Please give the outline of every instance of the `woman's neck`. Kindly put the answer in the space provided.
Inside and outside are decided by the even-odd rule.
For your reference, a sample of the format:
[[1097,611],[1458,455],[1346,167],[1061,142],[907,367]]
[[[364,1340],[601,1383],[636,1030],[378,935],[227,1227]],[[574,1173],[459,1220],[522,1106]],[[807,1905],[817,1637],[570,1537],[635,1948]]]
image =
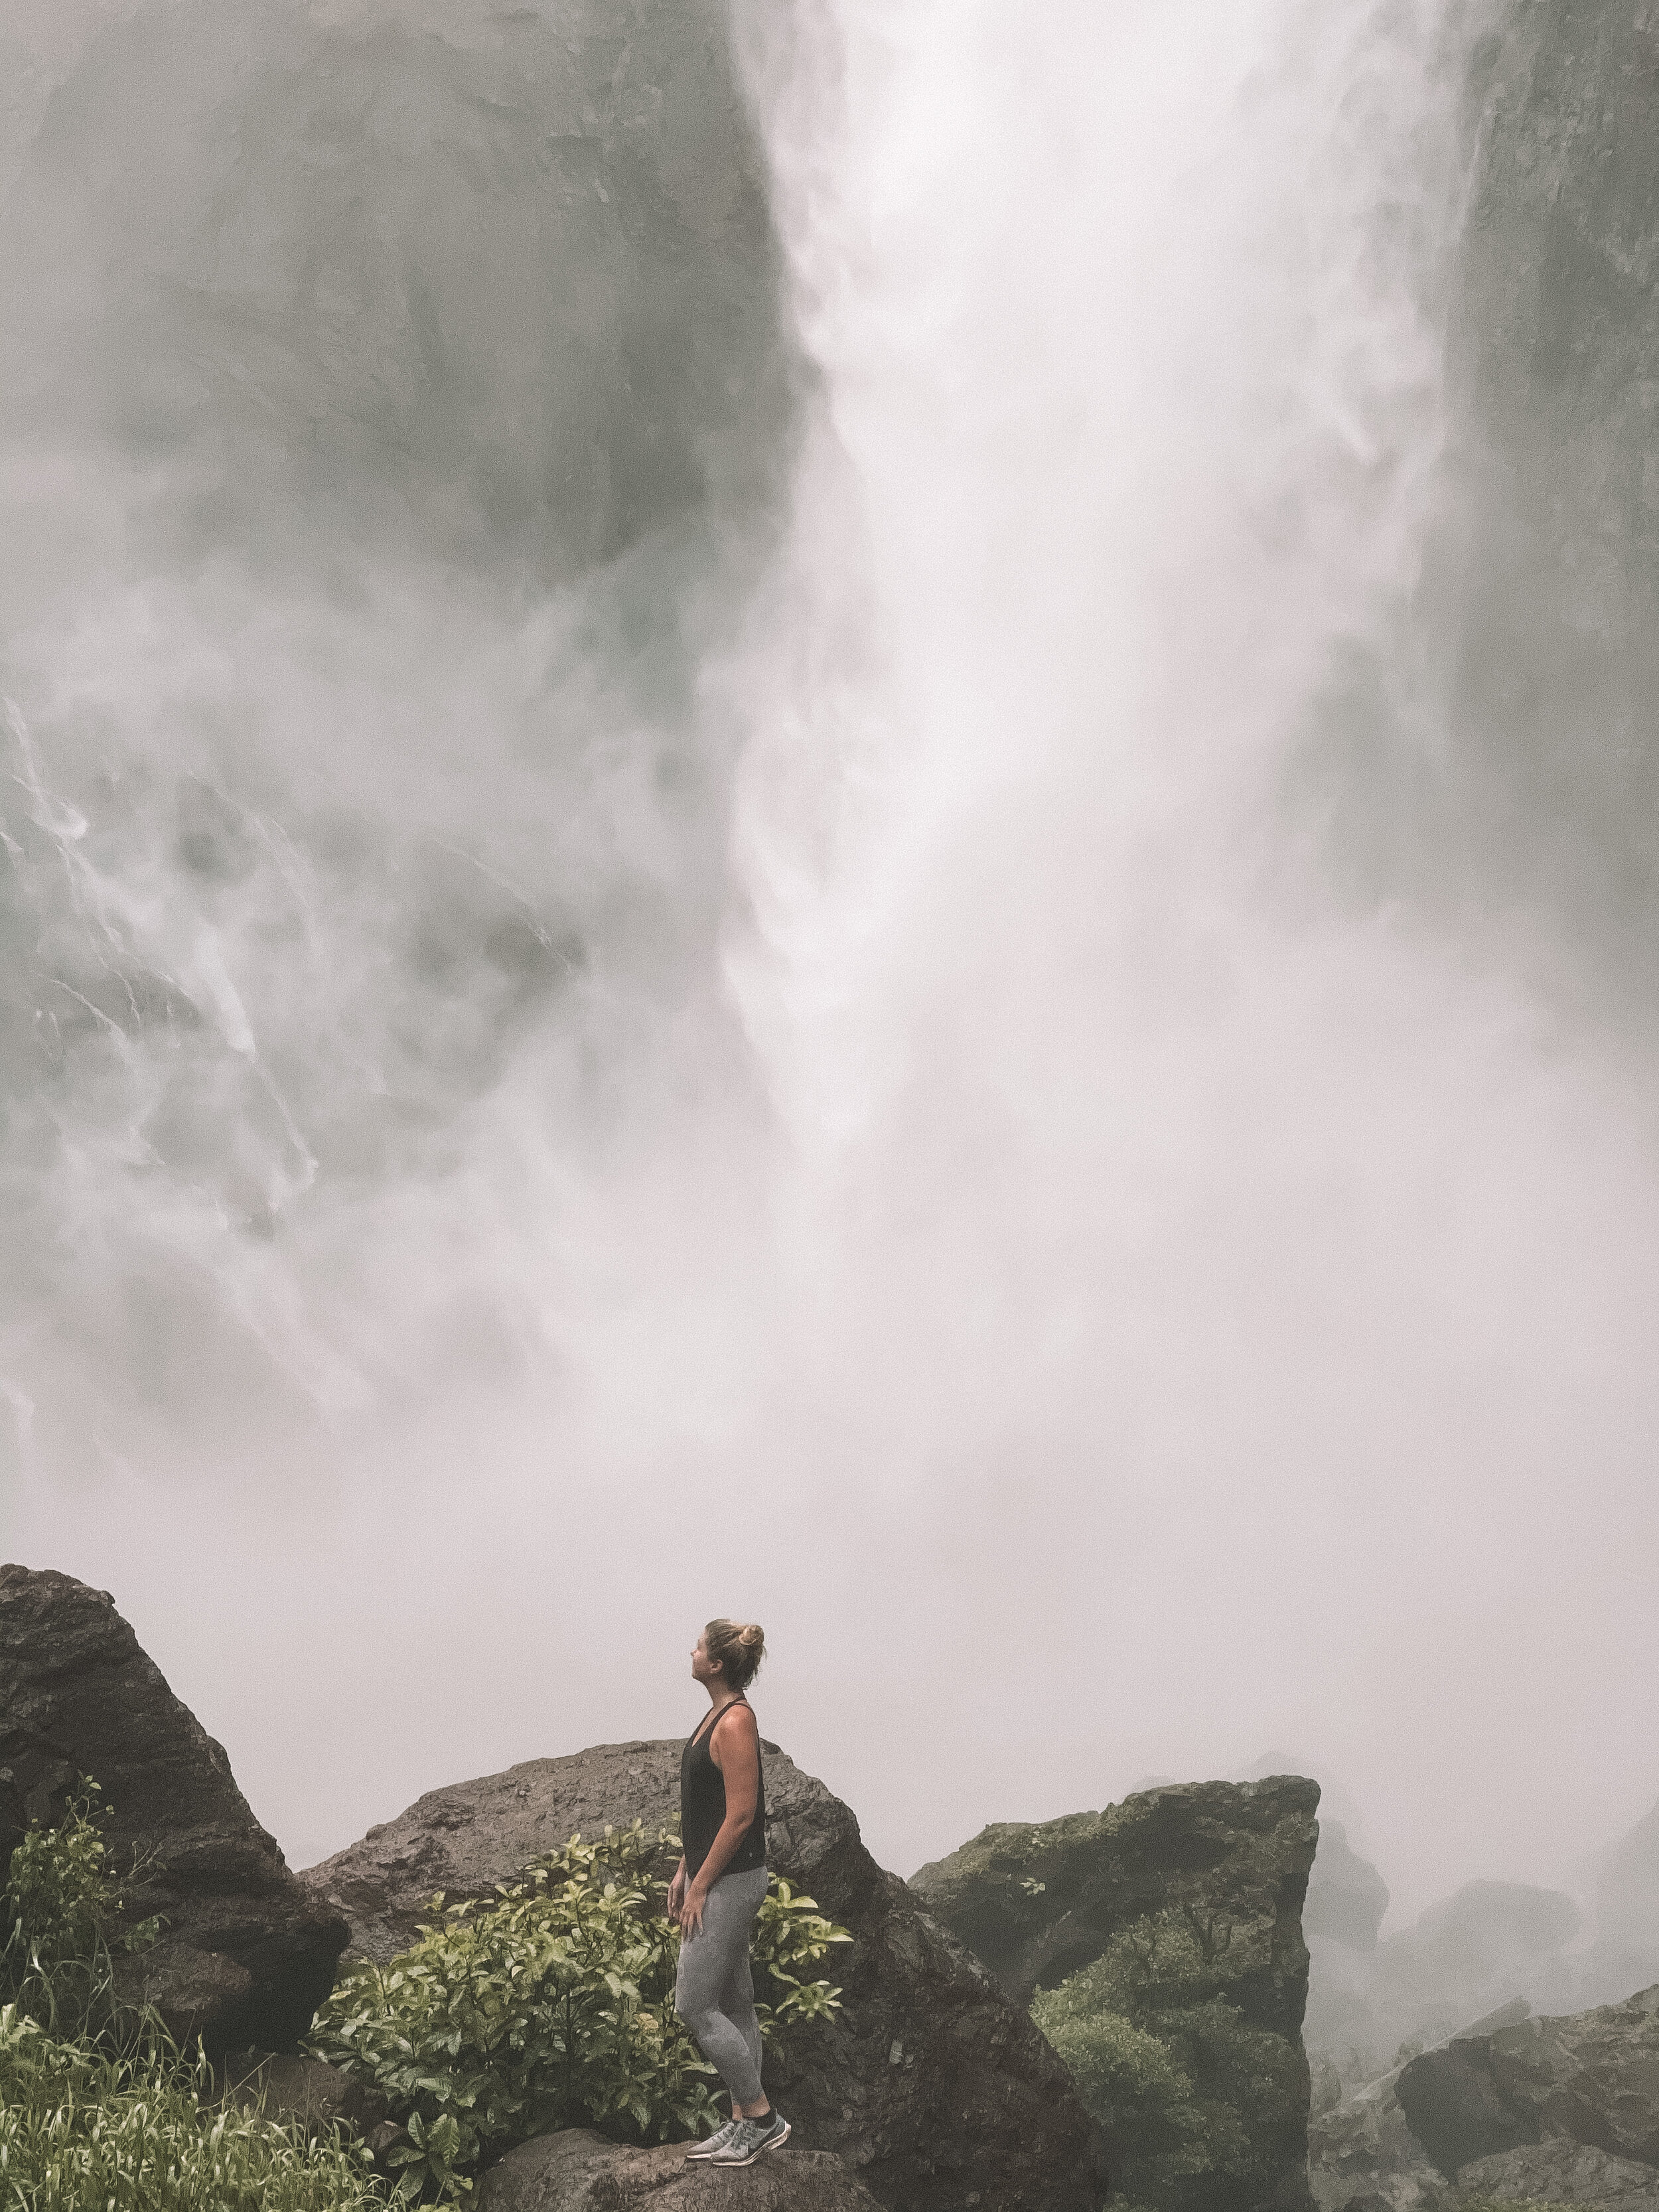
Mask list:
[[724,1683],[706,1682],[704,1686],[710,1698],[712,1707],[716,1710],[726,1705],[741,1700],[743,1692],[728,1689]]

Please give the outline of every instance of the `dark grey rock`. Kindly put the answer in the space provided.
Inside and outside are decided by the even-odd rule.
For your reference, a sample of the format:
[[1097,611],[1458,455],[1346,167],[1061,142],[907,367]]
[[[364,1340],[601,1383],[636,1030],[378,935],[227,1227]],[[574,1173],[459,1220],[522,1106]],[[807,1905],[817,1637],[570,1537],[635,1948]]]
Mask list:
[[1549,2137],[1562,2138],[1659,2168],[1659,1985],[1620,2003],[1568,2016],[1531,2018],[1486,2037],[1462,2039],[1412,2061],[1398,2079],[1399,2100],[1413,2130],[1443,2172],[1450,2175],[1471,2161]]
[[337,2130],[370,2139],[388,2119],[389,2101],[381,2092],[313,2057],[247,2051],[228,2055],[217,2070],[222,2095],[231,2103],[318,2137]]
[[[1253,2165],[1271,2178],[1249,2201],[1285,2212],[1309,2203],[1307,2175],[1310,2074],[1301,2040],[1309,1961],[1299,1920],[1317,1838],[1318,1784],[1298,1777],[1241,1784],[1189,1784],[1138,1793],[1120,1805],[1038,1825],[995,1825],[946,1859],[919,1870],[913,1883],[933,1911],[1022,2001],[1099,1960],[1114,1936],[1165,1911],[1193,1915],[1194,1925],[1225,1930],[1214,1970],[1224,1994],[1249,2027],[1274,2039],[1280,2053],[1268,2088],[1242,2118],[1250,2135]],[[1206,2177],[1194,2174],[1189,2185],[1192,2203],[1210,2203]]]
[[1485,2199],[1554,2204],[1582,2204],[1602,2212],[1659,2212],[1659,2174],[1652,2167],[1611,2156],[1604,2151],[1555,2140],[1498,2154],[1469,2164],[1461,2171],[1449,2205],[1453,2208]]
[[301,2036],[330,1987],[347,1932],[343,1919],[300,1884],[237,1788],[224,1753],[170,1690],[107,1595],[58,1572],[0,1565],[0,1873],[28,1823],[55,1823],[82,1776],[100,1784],[112,1815],[109,1834],[117,1869],[138,1866],[131,1894],[131,1917],[163,1916],[164,1938],[155,1950],[122,1961],[122,1986],[130,1996],[149,1994],[175,2027],[218,2051],[251,2044],[279,2050]]
[[1458,2039],[1413,2060],[1401,2069],[1395,2086],[1398,2100],[1411,2130],[1442,2173],[1449,2178],[1468,2163],[1538,2141],[1541,2133],[1536,2124],[1510,2108],[1498,2092],[1484,2061],[1489,2046],[1486,2039]]
[[[987,2212],[1081,2212],[1101,2199],[1097,2135],[1059,2059],[1027,2017],[899,1879],[879,1869],[863,1845],[853,1812],[775,1750],[765,1754],[769,1863],[856,1936],[827,1966],[844,1992],[844,2009],[835,2027],[798,2030],[768,2060],[768,2083],[796,2129],[799,2148],[837,2151],[879,2201],[899,2212],[958,2212],[971,2191]],[[302,1876],[325,1907],[344,1915],[362,1952],[383,1961],[413,1939],[435,1890],[454,1897],[484,1895],[538,1855],[639,1816],[650,1827],[678,1824],[679,1743],[640,1741],[534,1762],[434,1792]]]
[[478,2192],[479,2212],[878,2212],[878,2202],[834,2154],[787,2145],[748,2168],[713,2172],[702,2164],[687,2165],[684,2145],[647,2149],[625,2148],[586,2130],[569,2130],[522,2144],[483,2177]]

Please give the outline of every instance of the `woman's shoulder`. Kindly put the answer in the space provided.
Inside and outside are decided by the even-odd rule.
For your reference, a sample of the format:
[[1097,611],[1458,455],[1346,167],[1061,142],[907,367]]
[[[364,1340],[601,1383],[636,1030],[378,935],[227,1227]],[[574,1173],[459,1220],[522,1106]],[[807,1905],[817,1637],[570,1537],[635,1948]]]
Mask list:
[[710,1733],[711,1741],[716,1739],[734,1744],[748,1741],[758,1744],[758,1729],[753,1711],[745,1700],[738,1699],[731,1702],[720,1716]]

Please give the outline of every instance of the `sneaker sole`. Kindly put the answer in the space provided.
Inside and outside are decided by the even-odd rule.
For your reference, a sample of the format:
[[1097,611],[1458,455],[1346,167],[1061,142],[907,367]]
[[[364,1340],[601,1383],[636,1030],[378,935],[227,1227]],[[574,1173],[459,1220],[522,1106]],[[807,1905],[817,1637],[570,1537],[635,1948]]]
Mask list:
[[791,2124],[785,2120],[777,2134],[769,2136],[745,2157],[738,2158],[717,2154],[706,2161],[711,2165],[726,2167],[744,2167],[754,2163],[765,2153],[782,2147],[791,2135]]

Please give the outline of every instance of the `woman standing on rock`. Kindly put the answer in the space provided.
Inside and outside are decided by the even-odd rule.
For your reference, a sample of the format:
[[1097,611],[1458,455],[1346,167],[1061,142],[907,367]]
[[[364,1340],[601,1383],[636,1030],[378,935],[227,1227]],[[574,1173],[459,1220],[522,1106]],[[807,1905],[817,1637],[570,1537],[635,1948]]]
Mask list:
[[720,1619],[710,1622],[691,1651],[692,1674],[709,1695],[713,1710],[686,1744],[681,1765],[681,1826],[684,1855],[670,1886],[667,1911],[682,1930],[675,2008],[724,2080],[732,2104],[732,2118],[687,2154],[717,2166],[746,2166],[788,2139],[790,2126],[770,2106],[761,2084],[762,2038],[754,2003],[749,1950],[753,1920],[767,1893],[764,1793],[757,1726],[744,1693],[761,1663],[765,1643],[761,1627]]

